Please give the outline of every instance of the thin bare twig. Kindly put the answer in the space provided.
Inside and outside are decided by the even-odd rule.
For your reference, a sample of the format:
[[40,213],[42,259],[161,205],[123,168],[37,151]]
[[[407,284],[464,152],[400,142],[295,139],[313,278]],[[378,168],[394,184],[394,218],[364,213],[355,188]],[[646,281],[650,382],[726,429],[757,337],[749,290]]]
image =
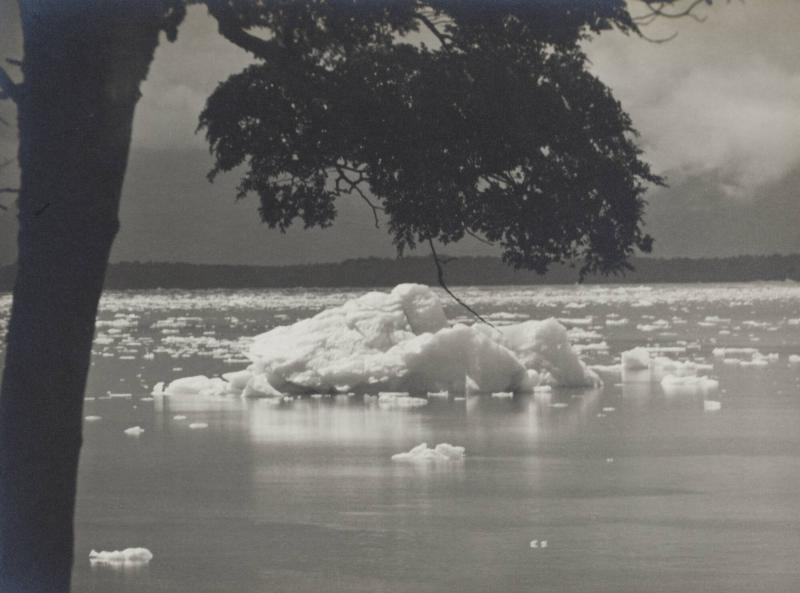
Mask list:
[[2,91],[2,97],[10,99],[16,103],[18,101],[19,85],[13,81],[4,69],[0,66],[0,91]]
[[[335,181],[335,187],[337,194],[350,193],[356,192],[365,203],[369,206],[373,213],[375,228],[380,228],[380,220],[377,212],[385,209],[381,206],[374,204],[358,185],[367,180],[366,175],[364,170],[355,169],[342,165],[335,165],[338,175]],[[344,170],[358,173],[358,176],[355,180],[348,177]],[[341,183],[347,184],[347,188],[342,188]]]
[[432,257],[436,266],[437,270],[438,283],[447,294],[468,311],[472,314],[480,321],[495,329],[498,328],[484,318],[461,299],[453,293],[447,285],[444,276],[444,272],[441,261],[434,246],[433,240],[429,238],[428,242],[431,252]]
[[667,10],[667,6],[673,6],[673,2],[649,0],[640,0],[647,8],[649,12],[639,16],[633,17],[633,21],[640,24],[644,23],[649,24],[655,17],[661,17],[671,19],[675,19],[687,17],[699,22],[704,22],[706,17],[698,15],[694,12],[697,7],[703,4],[709,4],[708,0],[695,0],[684,8],[675,12],[671,12]]
[[491,246],[494,246],[494,243],[480,236],[476,233],[467,228],[465,228],[465,233],[484,244]]

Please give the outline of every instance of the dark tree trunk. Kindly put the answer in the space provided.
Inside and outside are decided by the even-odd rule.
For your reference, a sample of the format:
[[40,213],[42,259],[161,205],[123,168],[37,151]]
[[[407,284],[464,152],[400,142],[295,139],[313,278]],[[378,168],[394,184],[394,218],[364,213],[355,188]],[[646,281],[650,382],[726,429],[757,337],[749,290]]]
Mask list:
[[69,592],[73,550],[73,520],[79,452],[81,447],[82,407],[97,308],[111,246],[118,227],[118,205],[128,154],[134,109],[159,37],[158,2],[133,0],[20,0],[24,39],[23,85],[17,98],[20,145],[21,189],[19,197],[19,265],[14,292],[0,402],[0,591],[18,593]]

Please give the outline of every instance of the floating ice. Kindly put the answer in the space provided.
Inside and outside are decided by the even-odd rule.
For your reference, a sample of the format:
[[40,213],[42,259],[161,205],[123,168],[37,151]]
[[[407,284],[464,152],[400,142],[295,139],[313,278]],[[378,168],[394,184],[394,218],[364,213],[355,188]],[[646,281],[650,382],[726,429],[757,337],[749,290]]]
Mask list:
[[203,429],[208,428],[208,424],[204,422],[193,422],[188,425],[190,429]]
[[139,547],[137,548],[129,548],[119,551],[100,551],[90,550],[89,559],[92,564],[124,565],[142,565],[147,564],[152,560],[153,556],[152,552],[146,548]]
[[622,363],[622,379],[623,383],[638,382],[662,382],[668,376],[673,378],[666,380],[672,386],[674,378],[687,378],[686,384],[691,382],[691,378],[697,378],[698,372],[709,372],[713,370],[713,365],[700,362],[675,360],[664,356],[655,356],[655,352],[666,352],[685,351],[686,347],[672,348],[649,348],[639,347],[622,353],[621,357]]
[[102,417],[97,415],[88,415],[83,419],[88,422],[96,422],[102,419]]
[[431,392],[530,392],[539,384],[578,387],[600,385],[600,378],[583,363],[570,343],[567,331],[557,320],[532,321],[496,328],[480,325],[449,325],[435,293],[426,286],[402,283],[389,293],[371,292],[291,325],[277,327],[254,338],[248,353],[252,363],[247,370],[224,375],[224,379],[210,379],[204,376],[188,377],[171,382],[164,393],[170,395],[238,393],[246,397],[277,397],[284,394],[336,393],[345,391],[426,393]]
[[491,394],[491,397],[500,399],[504,399],[513,398],[514,393],[512,392],[495,392]]
[[458,461],[464,459],[465,448],[461,446],[454,446],[447,443],[442,443],[438,444],[432,449],[427,446],[427,443],[421,443],[409,451],[392,455],[391,459],[394,461],[411,461],[415,462],[422,461],[432,461],[436,462],[445,461]]
[[687,375],[683,376],[669,375],[665,375],[661,381],[662,388],[666,394],[695,393],[706,393],[716,391],[719,387],[719,381],[712,379],[705,376],[693,376]]
[[704,403],[704,411],[719,411],[721,408],[721,402],[713,400],[704,400],[703,405]]
[[174,380],[164,390],[162,394],[172,396],[220,396],[228,394],[230,384],[221,378],[211,378],[201,375],[197,376],[186,377]]
[[790,356],[789,354],[788,360],[790,364],[800,364],[800,355],[795,354],[791,354]]
[[410,408],[423,406],[428,404],[428,400],[424,398],[412,397],[407,393],[400,393],[380,393],[379,392],[377,402],[379,406],[386,407]]

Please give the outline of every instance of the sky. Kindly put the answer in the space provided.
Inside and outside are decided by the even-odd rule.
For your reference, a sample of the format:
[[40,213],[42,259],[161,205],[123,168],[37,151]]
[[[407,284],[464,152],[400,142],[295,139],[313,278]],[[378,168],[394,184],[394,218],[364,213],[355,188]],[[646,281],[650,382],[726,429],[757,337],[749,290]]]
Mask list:
[[[649,191],[645,230],[655,237],[654,255],[695,257],[800,252],[800,39],[800,2],[796,0],[734,0],[701,7],[702,23],[687,19],[659,22],[645,30],[653,39],[678,33],[674,40],[658,44],[614,31],[604,33],[585,47],[595,73],[609,86],[631,116],[641,135],[639,142],[654,170],[666,177],[670,187]],[[294,228],[284,235],[259,223],[256,197],[235,201],[236,173],[221,176],[211,185],[205,176],[213,164],[203,136],[195,133],[199,111],[217,84],[250,63],[248,55],[217,35],[215,24],[202,7],[192,7],[180,29],[177,43],[160,43],[136,112],[130,160],[123,192],[120,233],[111,256],[113,261],[149,260],[268,265],[331,261],[370,256],[394,256],[394,249],[385,228],[375,229],[371,211],[355,197],[338,202],[339,216],[331,229],[308,231]],[[15,0],[0,0],[0,56],[21,57],[20,37]],[[0,264],[11,263],[16,258],[14,213],[0,211]],[[0,125],[0,163],[16,151],[14,129]],[[454,255],[495,253],[491,248],[467,240],[446,250]],[[16,172],[10,167],[0,172],[0,186],[13,185]],[[4,101],[0,116],[13,121],[13,108]]]

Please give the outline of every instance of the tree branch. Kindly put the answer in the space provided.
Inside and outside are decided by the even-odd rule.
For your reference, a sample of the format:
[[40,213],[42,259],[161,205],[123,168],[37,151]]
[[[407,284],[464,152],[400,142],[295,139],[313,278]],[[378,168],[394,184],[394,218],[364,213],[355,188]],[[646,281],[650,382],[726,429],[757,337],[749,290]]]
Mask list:
[[276,60],[280,59],[280,53],[274,43],[267,41],[249,33],[238,23],[232,10],[218,0],[208,0],[207,5],[209,14],[217,20],[219,34],[229,41],[255,56],[264,60]]
[[[341,194],[346,191],[349,193],[356,192],[367,205],[371,208],[374,219],[375,228],[380,228],[380,222],[378,214],[378,210],[385,210],[381,206],[374,204],[358,185],[366,179],[364,171],[355,169],[342,165],[337,164],[336,168],[338,175],[335,181],[335,187],[337,194]],[[359,177],[355,180],[351,179],[346,175],[345,170],[359,173]],[[345,183],[349,186],[343,190],[340,184]]]
[[636,26],[636,32],[644,39],[653,43],[664,43],[674,39],[679,35],[677,31],[666,37],[658,38],[651,37],[642,32],[641,28],[650,25],[659,18],[676,19],[688,17],[698,22],[704,22],[707,17],[698,15],[694,12],[696,8],[703,4],[710,5],[712,0],[693,0],[685,8],[675,11],[668,11],[667,8],[681,2],[679,0],[638,0],[648,9],[645,13],[640,15],[631,17],[633,22]]
[[466,234],[479,241],[480,242],[485,244],[489,246],[494,246],[494,243],[480,236],[476,233],[467,228],[464,229]]
[[477,319],[493,328],[498,329],[492,323],[488,321],[453,293],[447,285],[444,276],[444,271],[442,267],[442,263],[437,253],[432,239],[429,237],[428,242],[431,252],[432,257],[436,266],[437,270],[438,283],[445,292],[458,303],[477,318]]
[[444,48],[448,47],[452,40],[451,36],[441,32],[431,20],[425,15],[419,12],[414,15],[437,39]]
[[657,17],[673,19],[688,17],[698,22],[704,22],[706,17],[698,15],[693,11],[702,4],[711,4],[710,0],[694,0],[685,8],[676,12],[668,12],[666,8],[674,4],[674,2],[650,0],[640,0],[647,8],[649,12],[643,15],[637,17],[633,17],[633,21],[640,24],[648,24]]
[[18,101],[19,85],[13,82],[13,81],[2,67],[0,67],[0,92],[0,98],[8,98],[17,103]]

